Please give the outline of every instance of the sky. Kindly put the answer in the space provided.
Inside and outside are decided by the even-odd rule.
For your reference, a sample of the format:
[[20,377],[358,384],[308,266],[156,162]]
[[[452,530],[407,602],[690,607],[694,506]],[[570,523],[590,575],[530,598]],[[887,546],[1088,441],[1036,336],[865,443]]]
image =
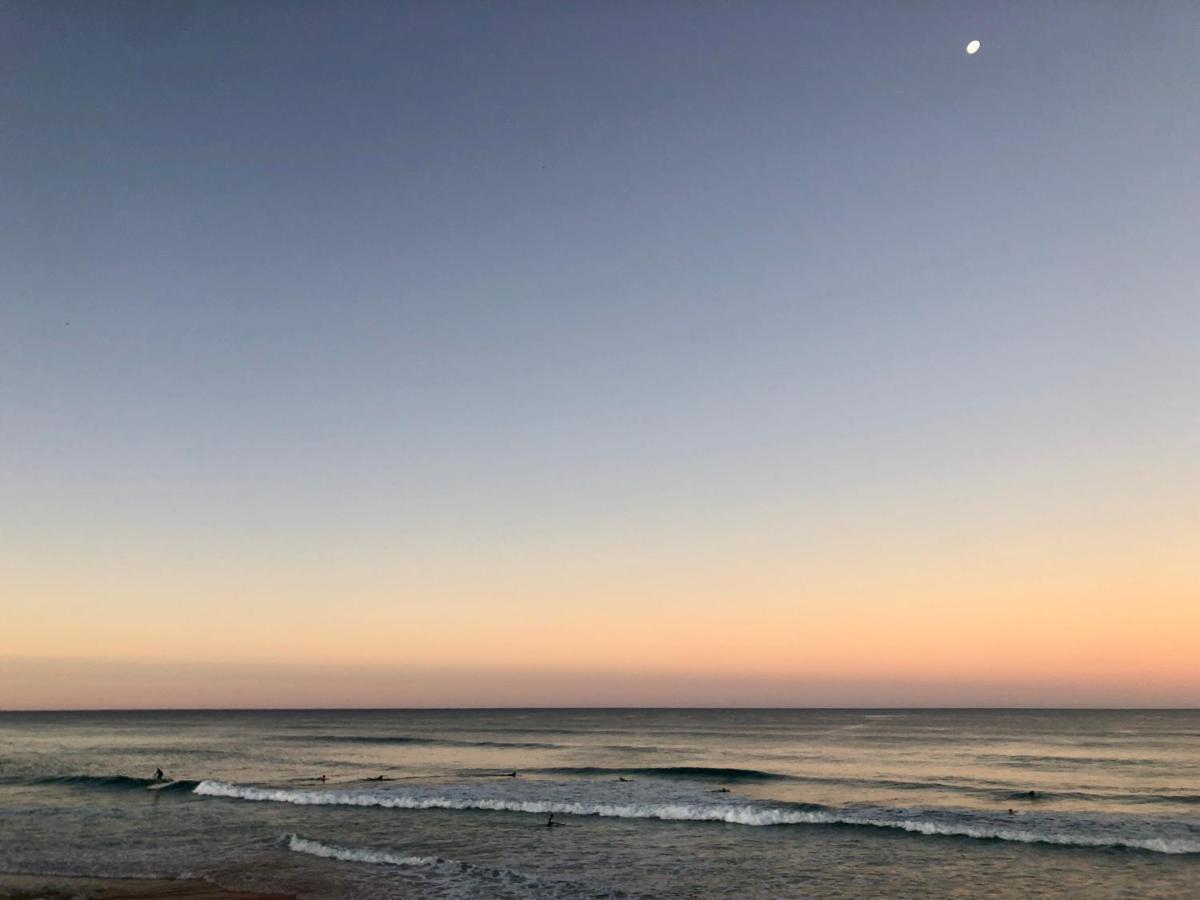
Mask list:
[[0,708],[435,706],[1198,706],[1200,699],[1200,92],[1195,89],[1200,10],[1193,2],[711,3],[144,3],[4,1],[0,15]]

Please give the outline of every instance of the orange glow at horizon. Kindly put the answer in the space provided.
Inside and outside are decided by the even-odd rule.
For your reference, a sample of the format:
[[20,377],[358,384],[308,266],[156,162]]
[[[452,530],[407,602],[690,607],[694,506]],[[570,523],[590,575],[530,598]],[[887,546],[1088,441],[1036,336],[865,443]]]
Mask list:
[[[310,548],[310,552],[255,560],[231,546],[147,548],[126,537],[109,548],[77,547],[66,567],[49,548],[30,540],[6,574],[7,605],[0,654],[11,665],[154,666],[206,672],[197,685],[172,682],[181,701],[236,705],[241,689],[204,690],[219,669],[299,672],[302,692],[277,683],[259,702],[307,707],[320,672],[339,667],[355,672],[355,690],[331,697],[344,704],[422,704],[387,673],[412,672],[444,703],[491,704],[596,698],[600,703],[728,703],[807,704],[924,702],[929,696],[960,704],[1020,702],[1132,702],[1184,704],[1200,703],[1200,669],[1194,655],[1200,632],[1200,530],[1185,491],[1176,496],[1084,503],[1065,493],[1009,516],[1008,499],[996,495],[987,509],[924,498],[920,504],[877,506],[867,516],[826,518],[821,529],[792,521],[781,503],[726,517],[725,532],[693,529],[685,541],[677,533],[605,532],[476,547],[468,562],[449,551],[390,555],[383,544]],[[71,689],[39,693],[35,678],[0,683],[0,708],[27,707],[37,699],[70,707]],[[106,702],[77,686],[78,703],[120,706],[138,691],[118,678]],[[630,672],[672,686],[654,694]],[[490,671],[485,689],[474,679],[444,673]]]
[[[602,706],[652,697],[630,686],[630,672],[675,685],[655,702],[705,705],[705,694],[737,702],[722,686],[744,686],[744,703],[785,704],[789,684],[800,706],[892,695],[886,685],[908,682],[912,695],[944,697],[962,704],[1003,702],[1006,683],[1023,702],[1062,697],[1103,706],[1104,697],[1142,697],[1144,703],[1190,704],[1200,697],[1195,648],[1200,629],[1200,582],[1180,519],[1163,515],[1157,528],[1098,542],[1093,535],[995,534],[892,537],[890,543],[863,541],[853,557],[840,545],[761,540],[723,558],[703,551],[616,543],[608,557],[532,554],[519,564],[483,565],[484,573],[432,562],[424,566],[364,566],[362,558],[312,560],[286,573],[252,566],[225,573],[197,570],[187,559],[86,566],[52,575],[35,563],[9,581],[10,588],[31,601],[8,614],[0,652],[13,666],[22,659],[105,666],[198,667],[210,683],[219,669],[301,672],[311,699],[312,679],[331,667],[353,670],[360,697],[382,705],[410,705],[420,699],[395,687],[389,672],[418,673],[434,698],[474,705],[504,704],[506,682],[513,698],[558,697],[555,687],[572,683],[582,704],[592,692]],[[27,706],[40,694],[33,683],[0,687],[0,708]],[[280,684],[261,698],[275,705],[312,706],[305,693]],[[187,684],[186,677],[171,689],[201,705],[238,704]],[[444,672],[490,671],[488,689],[475,692]],[[860,690],[821,691],[827,683],[871,685]],[[106,705],[121,705],[124,684]]]

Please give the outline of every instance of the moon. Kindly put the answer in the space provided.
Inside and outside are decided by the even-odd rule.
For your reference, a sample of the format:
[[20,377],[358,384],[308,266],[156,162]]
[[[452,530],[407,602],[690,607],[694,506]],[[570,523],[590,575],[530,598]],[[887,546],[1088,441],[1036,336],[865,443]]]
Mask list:
[[969,55],[973,55],[979,51],[981,45],[979,40],[972,40],[966,44],[966,53]]

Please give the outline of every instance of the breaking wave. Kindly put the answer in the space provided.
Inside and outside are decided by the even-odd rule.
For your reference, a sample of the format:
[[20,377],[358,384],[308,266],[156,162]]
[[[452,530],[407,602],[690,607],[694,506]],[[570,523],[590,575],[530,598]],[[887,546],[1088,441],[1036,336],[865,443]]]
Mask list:
[[445,860],[436,857],[401,855],[378,850],[345,848],[333,845],[328,845],[293,834],[288,837],[288,849],[297,852],[319,857],[347,861],[392,865],[406,867],[429,867],[445,864]]
[[314,805],[377,807],[413,810],[431,809],[501,811],[524,813],[723,823],[746,826],[828,825],[898,830],[915,834],[1095,848],[1126,848],[1166,854],[1200,854],[1200,829],[1186,826],[1185,835],[1163,836],[1138,823],[1119,824],[1074,822],[1072,827],[1039,827],[1041,823],[1017,824],[990,815],[953,811],[922,811],[913,813],[884,809],[836,809],[812,805],[733,802],[613,802],[586,800],[550,800],[471,796],[449,796],[402,791],[294,790],[246,786],[205,780],[194,789],[197,795],[253,801]]
[[599,778],[628,776],[633,777],[690,780],[708,780],[731,783],[745,783],[779,781],[912,791],[937,791],[968,796],[1020,801],[1038,800],[1120,801],[1143,804],[1195,804],[1200,802],[1200,794],[1162,792],[1150,794],[1137,794],[1083,791],[1060,791],[1038,790],[1031,796],[1029,790],[1016,790],[982,782],[972,783],[937,779],[915,781],[883,778],[859,778],[844,776],[792,775],[752,769],[675,766],[671,767],[555,767],[525,770],[531,773]]
[[476,896],[481,881],[491,889],[501,889],[507,894],[515,892],[519,895],[538,898],[557,897],[613,896],[613,892],[606,890],[597,891],[589,886],[574,882],[530,877],[515,871],[437,857],[408,855],[370,848],[354,848],[328,844],[290,833],[285,843],[290,851],[320,858],[377,865],[386,865],[412,870],[417,874],[440,876],[438,894],[444,894],[447,880],[465,879],[477,889],[468,892],[470,896]]

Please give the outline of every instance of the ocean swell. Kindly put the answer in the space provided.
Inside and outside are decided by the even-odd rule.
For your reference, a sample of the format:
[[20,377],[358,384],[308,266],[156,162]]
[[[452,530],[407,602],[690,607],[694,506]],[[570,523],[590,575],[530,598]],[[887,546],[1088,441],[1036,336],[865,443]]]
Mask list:
[[531,770],[543,774],[607,777],[624,775],[666,779],[707,780],[726,782],[749,782],[791,780],[791,776],[751,769],[693,766],[672,766],[668,767],[556,767]]
[[[87,788],[124,790],[144,788],[160,783],[150,778],[139,778],[122,775],[60,775],[10,781],[6,783],[21,783],[33,785],[64,786]],[[161,790],[166,791],[190,791],[196,789],[201,782],[194,780],[166,781]]]
[[288,735],[275,738],[275,740],[290,742],[381,745],[410,745],[528,749],[554,749],[563,746],[555,743],[484,740],[471,740],[398,735],[327,734],[316,735]]

